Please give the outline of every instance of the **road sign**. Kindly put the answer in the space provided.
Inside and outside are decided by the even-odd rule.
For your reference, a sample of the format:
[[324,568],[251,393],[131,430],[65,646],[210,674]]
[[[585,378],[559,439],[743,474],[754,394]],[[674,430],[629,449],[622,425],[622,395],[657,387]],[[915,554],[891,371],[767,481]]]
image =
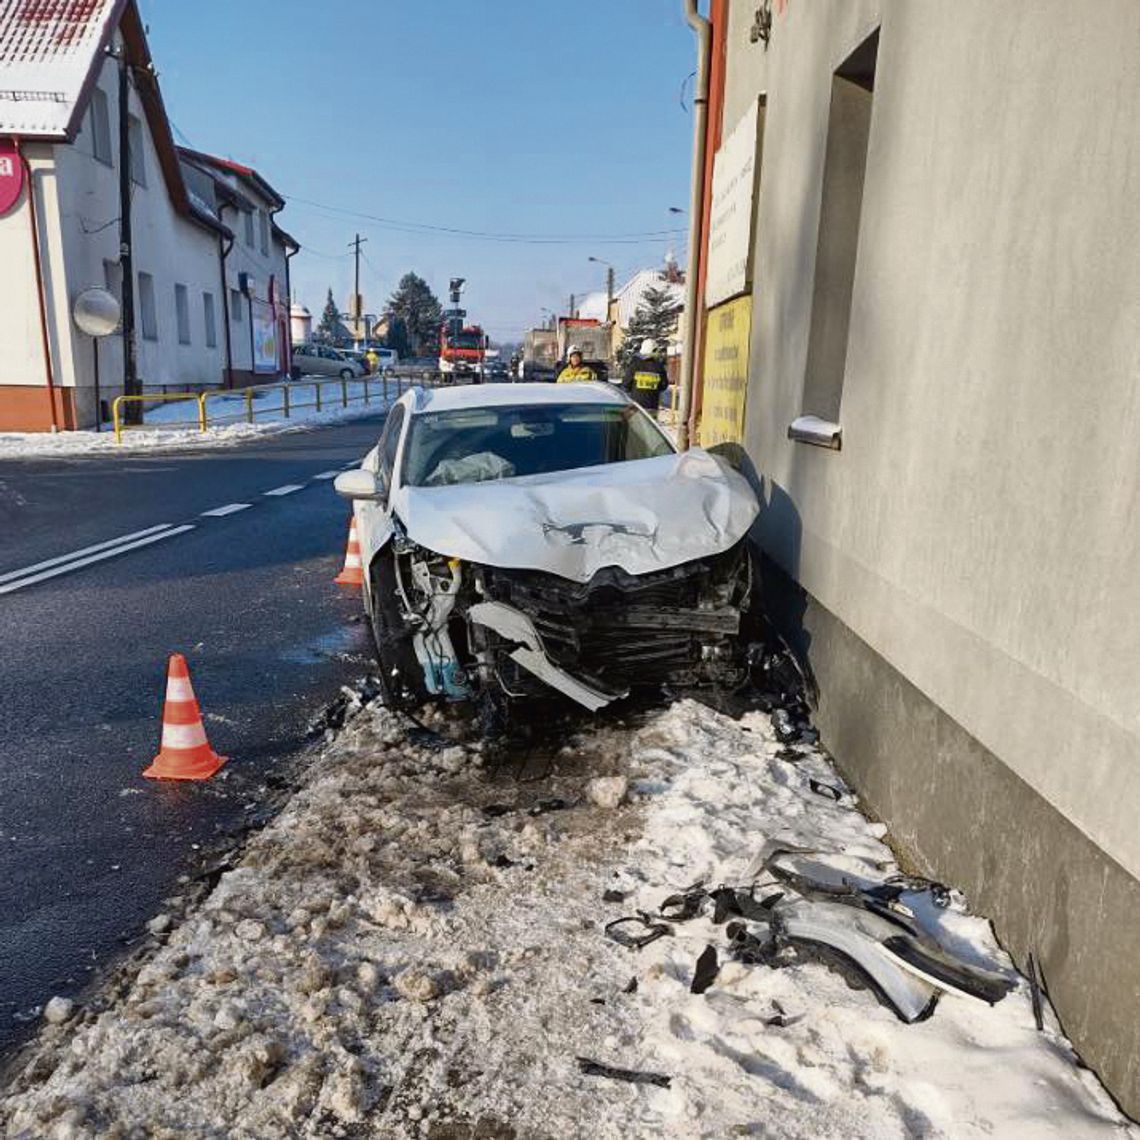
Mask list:
[[0,139],[0,216],[9,212],[15,205],[21,196],[24,180],[24,172],[22,162],[13,139]]

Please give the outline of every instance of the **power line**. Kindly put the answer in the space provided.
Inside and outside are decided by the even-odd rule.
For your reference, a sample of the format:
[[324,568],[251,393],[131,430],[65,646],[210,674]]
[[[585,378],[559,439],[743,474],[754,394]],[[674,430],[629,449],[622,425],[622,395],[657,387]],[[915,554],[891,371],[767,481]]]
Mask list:
[[378,226],[395,231],[416,234],[437,233],[456,237],[513,244],[574,244],[578,243],[617,244],[646,244],[683,234],[685,230],[677,228],[621,234],[549,235],[469,230],[463,228],[399,220],[351,210],[290,195],[284,195],[289,203],[326,211],[333,214],[368,221]]

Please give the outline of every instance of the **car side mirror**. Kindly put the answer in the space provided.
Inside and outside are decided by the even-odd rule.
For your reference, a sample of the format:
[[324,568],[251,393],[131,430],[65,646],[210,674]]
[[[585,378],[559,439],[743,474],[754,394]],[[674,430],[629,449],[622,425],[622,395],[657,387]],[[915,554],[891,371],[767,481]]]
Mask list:
[[386,498],[387,491],[384,480],[371,471],[359,469],[339,473],[334,482],[334,489],[341,496],[352,500],[381,501]]

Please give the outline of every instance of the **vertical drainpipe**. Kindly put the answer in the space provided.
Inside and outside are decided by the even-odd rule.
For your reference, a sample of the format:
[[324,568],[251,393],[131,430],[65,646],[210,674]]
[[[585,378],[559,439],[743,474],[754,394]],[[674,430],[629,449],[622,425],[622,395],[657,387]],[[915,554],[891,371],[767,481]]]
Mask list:
[[293,299],[291,289],[291,258],[301,251],[298,246],[290,251],[286,246],[285,260],[286,276],[286,297],[288,305],[286,316],[286,324],[288,335],[285,341],[287,377],[292,379],[292,311]]
[[14,142],[24,171],[27,188],[31,236],[41,331],[41,339],[50,412],[52,432],[58,432],[59,428],[55,400],[55,390],[53,366],[51,357],[46,296],[43,278],[34,187],[31,167],[18,139]]
[[[226,270],[226,261],[235,241],[235,236],[231,233],[227,243],[222,235],[218,236],[219,248],[225,347],[225,386],[228,390],[233,388],[232,345],[230,324],[229,295]],[[223,212],[226,207],[224,203],[219,205],[218,214],[219,221],[224,225]]]
[[701,255],[703,189],[706,151],[706,134],[708,107],[708,80],[711,34],[711,24],[698,12],[698,0],[684,0],[685,17],[697,36],[697,66],[694,93],[694,124],[689,213],[689,244],[685,307],[686,325],[682,348],[680,408],[680,422],[678,428],[678,447],[686,451],[690,445],[689,416],[692,403],[699,300],[698,278]]

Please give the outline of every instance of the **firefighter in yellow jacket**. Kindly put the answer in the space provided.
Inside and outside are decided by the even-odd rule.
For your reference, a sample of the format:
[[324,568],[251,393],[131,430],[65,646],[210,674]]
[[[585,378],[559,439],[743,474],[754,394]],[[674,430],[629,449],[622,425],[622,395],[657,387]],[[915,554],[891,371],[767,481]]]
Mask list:
[[597,380],[597,376],[594,370],[584,363],[582,353],[578,346],[571,344],[568,350],[568,362],[557,377],[557,383],[578,382],[591,382]]

